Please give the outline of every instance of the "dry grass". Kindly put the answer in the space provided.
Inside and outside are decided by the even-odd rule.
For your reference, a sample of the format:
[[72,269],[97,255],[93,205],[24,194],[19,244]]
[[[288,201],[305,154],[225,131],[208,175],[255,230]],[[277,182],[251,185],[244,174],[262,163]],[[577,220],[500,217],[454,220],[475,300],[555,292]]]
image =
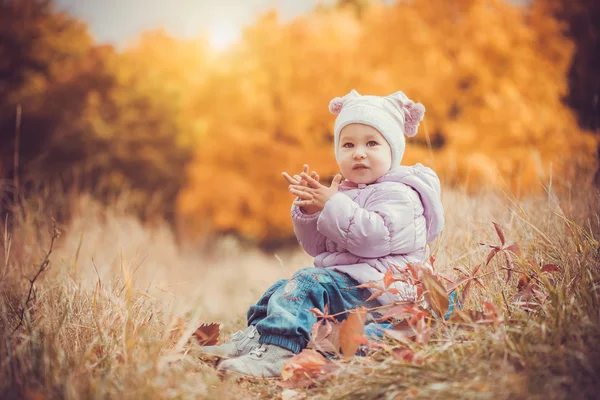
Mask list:
[[[224,335],[243,326],[245,310],[271,283],[310,263],[310,258],[301,252],[268,256],[224,240],[209,253],[178,249],[170,231],[162,226],[146,228],[116,209],[106,210],[83,198],[70,226],[58,227],[62,232],[50,257],[50,267],[38,280],[21,327],[15,331],[30,286],[28,279],[35,275],[50,245],[49,225],[43,211],[30,209],[11,232],[4,232],[0,270],[0,398],[279,398],[283,390],[270,380],[220,380],[212,368],[194,356],[194,347],[186,341],[200,322],[218,321],[224,324]],[[504,273],[493,273],[484,279],[485,288],[473,292],[466,307],[480,309],[484,301],[490,301],[503,309],[505,322],[497,326],[477,326],[467,331],[453,326],[439,327],[428,345],[414,349],[425,359],[422,365],[407,364],[383,353],[353,361],[337,378],[295,394],[299,398],[458,398],[589,398],[597,395],[600,366],[600,321],[598,240],[600,200],[597,192],[580,193],[577,198],[561,200],[549,195],[517,201],[501,194],[485,193],[475,197],[447,189],[443,194],[448,225],[433,247],[438,270],[452,276],[453,266],[474,266],[485,260],[487,252],[478,242],[497,243],[492,221],[501,224],[509,242],[518,242],[526,258],[541,263],[556,263],[565,269],[541,289],[550,297],[537,313],[527,313],[511,303],[517,278],[504,284]],[[186,330],[173,339],[171,330],[182,316]],[[486,268],[486,272],[499,268],[496,260]],[[518,261],[520,268],[531,268],[522,260]]]

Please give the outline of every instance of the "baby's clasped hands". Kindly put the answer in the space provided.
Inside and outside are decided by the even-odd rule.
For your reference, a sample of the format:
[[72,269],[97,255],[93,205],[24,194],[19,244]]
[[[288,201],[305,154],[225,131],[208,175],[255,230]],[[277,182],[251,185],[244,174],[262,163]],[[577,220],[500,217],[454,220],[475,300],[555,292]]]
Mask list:
[[[282,172],[282,174],[287,181],[292,185],[295,185],[308,186],[308,182],[300,176],[301,175],[296,174],[292,177],[286,172]],[[311,176],[315,180],[319,181],[320,178],[318,174],[314,171],[312,171]],[[303,172],[307,174],[308,174],[309,168],[308,164],[304,164],[303,168]]]
[[312,213],[320,211],[323,209],[326,203],[332,196],[338,192],[338,187],[343,177],[339,173],[334,177],[330,186],[328,187],[323,185],[318,181],[309,176],[306,172],[302,172],[300,176],[309,183],[307,186],[291,184],[289,187],[290,192],[298,197],[301,200],[297,200],[293,203],[304,208],[311,208]]

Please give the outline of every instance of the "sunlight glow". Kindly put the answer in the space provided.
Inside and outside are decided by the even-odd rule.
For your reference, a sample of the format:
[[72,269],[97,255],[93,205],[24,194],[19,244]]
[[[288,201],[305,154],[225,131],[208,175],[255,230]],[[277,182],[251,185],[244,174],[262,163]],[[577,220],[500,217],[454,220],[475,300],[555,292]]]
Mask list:
[[222,24],[209,27],[208,32],[208,37],[210,45],[212,46],[214,50],[221,51],[226,49],[234,43],[240,38],[240,32],[239,28],[233,25],[229,24],[227,25]]

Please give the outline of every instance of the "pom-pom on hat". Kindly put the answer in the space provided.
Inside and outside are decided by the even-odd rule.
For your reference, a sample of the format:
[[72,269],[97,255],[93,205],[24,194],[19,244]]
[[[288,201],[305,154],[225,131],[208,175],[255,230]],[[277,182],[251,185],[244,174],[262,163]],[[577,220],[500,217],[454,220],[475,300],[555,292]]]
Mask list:
[[339,150],[339,139],[341,130],[347,125],[354,123],[358,123],[371,126],[379,131],[387,141],[392,151],[392,168],[399,166],[405,152],[405,141],[404,134],[410,137],[417,135],[419,123],[424,118],[425,108],[421,103],[415,103],[406,96],[402,91],[386,96],[361,95],[354,89],[343,97],[335,97],[329,104],[330,113],[337,115],[334,127],[334,142],[336,158],[338,160]]

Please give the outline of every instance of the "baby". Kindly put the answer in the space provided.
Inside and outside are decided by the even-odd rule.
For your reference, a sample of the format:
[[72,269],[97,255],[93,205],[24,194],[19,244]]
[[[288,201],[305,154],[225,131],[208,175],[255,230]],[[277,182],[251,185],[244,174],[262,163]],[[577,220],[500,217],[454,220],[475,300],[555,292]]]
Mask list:
[[337,116],[334,128],[335,156],[345,181],[337,174],[329,187],[322,185],[316,172],[310,174],[306,164],[302,173],[293,177],[284,172],[291,193],[296,196],[291,212],[295,234],[300,244],[314,259],[314,267],[301,269],[290,278],[277,281],[247,312],[248,328],[232,335],[230,342],[219,346],[204,346],[203,352],[227,359],[219,363],[219,370],[230,371],[252,376],[273,377],[280,376],[284,362],[305,348],[310,338],[311,327],[317,320],[310,310],[315,307],[323,311],[327,306],[330,314],[343,313],[337,317],[343,319],[347,316],[344,311],[363,306],[371,307],[396,301],[414,300],[416,289],[406,283],[394,282],[398,295],[386,293],[370,301],[371,291],[356,286],[369,281],[381,281],[386,271],[393,265],[401,268],[409,263],[424,263],[429,257],[428,244],[440,234],[444,224],[444,215],[440,197],[440,181],[432,170],[419,164],[409,167],[400,165],[405,149],[405,135],[414,137],[425,112],[424,105],[412,101],[401,91],[385,97],[362,96],[353,90],[344,97],[332,99],[329,110]]

